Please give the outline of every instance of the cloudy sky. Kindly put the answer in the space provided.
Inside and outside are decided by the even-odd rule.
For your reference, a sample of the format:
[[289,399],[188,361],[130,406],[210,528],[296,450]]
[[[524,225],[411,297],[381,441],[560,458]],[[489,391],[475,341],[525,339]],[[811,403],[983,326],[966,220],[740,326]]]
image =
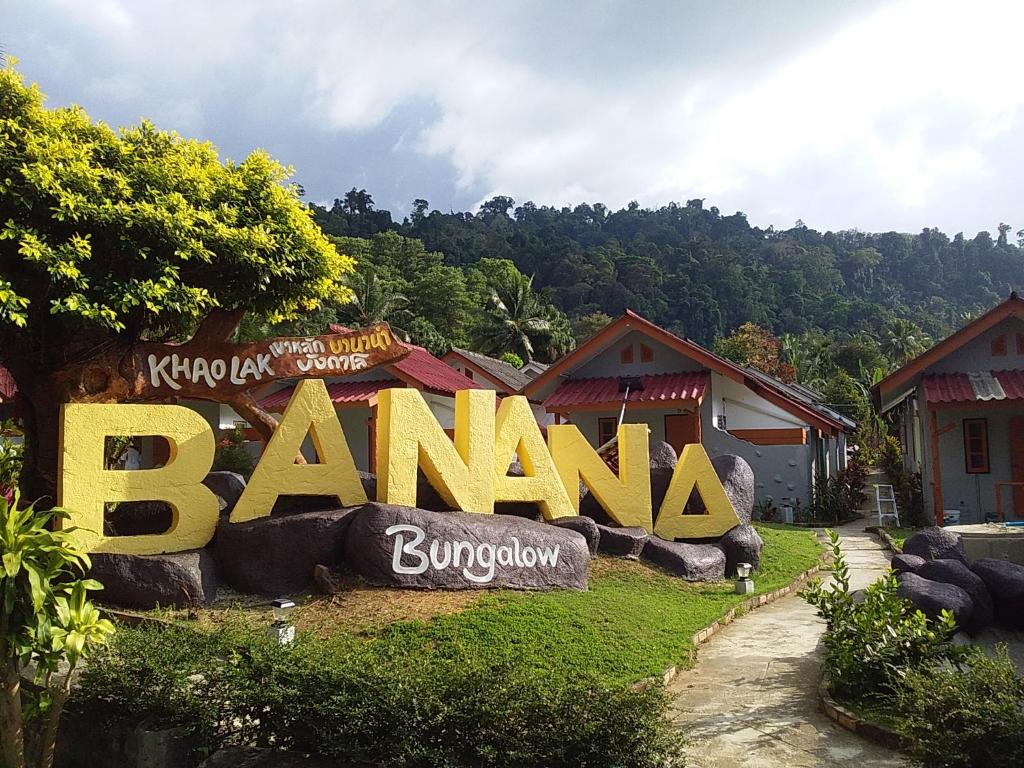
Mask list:
[[121,126],[146,116],[165,128],[212,140],[227,157],[238,159],[260,146],[291,166],[313,200],[328,201],[354,186],[367,188],[380,206],[403,214],[418,196],[440,209],[470,210],[493,194],[555,205],[601,201],[616,208],[634,199],[650,207],[699,196],[728,213],[741,209],[755,225],[790,226],[798,218],[819,229],[992,231],[1001,220],[1024,228],[1024,58],[1016,41],[1024,24],[1024,3],[953,0],[638,2],[526,2],[347,2],[323,0],[150,0],[0,0],[0,44],[57,105],[80,103],[93,117]]

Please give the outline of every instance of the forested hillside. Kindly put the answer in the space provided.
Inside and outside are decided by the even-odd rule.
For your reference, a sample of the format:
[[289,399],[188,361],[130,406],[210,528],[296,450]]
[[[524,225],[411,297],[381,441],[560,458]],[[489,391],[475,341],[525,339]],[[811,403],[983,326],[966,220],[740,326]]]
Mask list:
[[376,210],[367,192],[353,190],[329,209],[316,207],[317,220],[328,234],[367,237],[388,229],[421,241],[427,250],[441,254],[445,265],[470,268],[485,259],[509,259],[571,319],[599,312],[614,316],[628,306],[675,332],[710,346],[748,320],[780,335],[820,332],[841,338],[864,332],[879,339],[894,317],[914,322],[931,338],[941,338],[976,313],[990,307],[1024,281],[1024,250],[1008,240],[1010,226],[1001,224],[996,239],[985,231],[972,237],[926,229],[919,234],[844,232],[819,233],[800,224],[786,231],[753,227],[742,213],[726,215],[698,200],[648,210],[634,204],[614,212],[599,204],[557,209],[526,203],[515,208],[512,198],[495,197],[474,213],[442,213],[417,199],[412,214],[399,224],[387,211]]

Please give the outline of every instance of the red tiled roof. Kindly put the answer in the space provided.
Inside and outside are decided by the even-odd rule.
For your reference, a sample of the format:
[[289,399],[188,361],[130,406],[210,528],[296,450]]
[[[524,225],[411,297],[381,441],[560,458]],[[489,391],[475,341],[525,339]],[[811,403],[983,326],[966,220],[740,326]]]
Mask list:
[[[405,387],[402,381],[392,379],[364,381],[344,381],[328,384],[327,389],[332,402],[336,404],[368,401],[381,389]],[[286,406],[295,389],[294,385],[272,393],[260,401],[261,407],[269,411],[277,412]]]
[[941,403],[979,402],[1024,399],[1024,371],[1014,370],[1005,371],[938,374],[925,377],[922,381],[926,403]]
[[411,350],[409,355],[396,363],[385,367],[417,382],[426,390],[446,394],[453,394],[460,390],[481,388],[479,384],[432,355],[424,348],[409,344],[404,345]]
[[[632,403],[647,402],[700,400],[705,394],[709,376],[706,371],[649,375],[641,377],[643,388],[629,391],[628,402]],[[564,407],[604,404],[620,404],[625,393],[619,391],[619,379],[615,377],[573,379],[565,381],[544,401],[545,408],[549,410]]]
[[[410,350],[410,354],[396,363],[385,366],[383,368],[410,385],[417,384],[424,389],[432,392],[452,395],[459,390],[482,388],[478,384],[431,354],[424,348],[413,344],[403,343],[404,347]],[[343,325],[333,323],[328,326],[331,333],[344,333],[352,330]]]
[[17,387],[13,377],[5,367],[0,366],[0,399],[5,400],[13,397],[17,391]]

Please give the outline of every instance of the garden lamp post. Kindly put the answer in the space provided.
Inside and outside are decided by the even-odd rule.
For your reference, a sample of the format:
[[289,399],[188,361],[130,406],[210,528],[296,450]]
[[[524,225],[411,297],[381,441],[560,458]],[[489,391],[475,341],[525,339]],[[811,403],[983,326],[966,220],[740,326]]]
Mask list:
[[743,562],[737,564],[736,569],[737,576],[735,594],[752,594],[754,591],[754,584],[751,578],[752,564]]
[[295,628],[290,621],[290,616],[295,606],[295,602],[285,596],[272,601],[273,621],[267,630],[268,636],[275,640],[282,645],[290,644],[295,639]]

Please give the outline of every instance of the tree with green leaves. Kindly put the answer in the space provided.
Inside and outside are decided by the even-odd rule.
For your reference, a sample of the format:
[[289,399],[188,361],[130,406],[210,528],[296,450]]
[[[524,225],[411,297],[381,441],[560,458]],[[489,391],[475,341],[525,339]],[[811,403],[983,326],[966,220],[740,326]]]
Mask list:
[[[91,565],[87,555],[76,548],[73,537],[74,529],[51,530],[53,521],[64,516],[63,510],[38,511],[31,505],[21,507],[16,493],[11,503],[0,497],[0,600],[4,609],[0,613],[0,747],[5,768],[52,768],[59,723],[79,663],[106,644],[115,627],[88,600],[87,591],[103,588],[97,582],[81,578]],[[30,691],[22,687],[22,669],[33,669],[37,689]]]
[[[344,303],[352,293],[342,280],[354,268],[352,259],[339,253],[325,238],[293,186],[286,185],[288,170],[260,151],[237,163],[221,161],[212,145],[159,130],[149,123],[117,131],[91,120],[80,107],[47,109],[37,86],[27,86],[11,65],[0,71],[0,360],[17,382],[25,423],[26,452],[22,486],[29,499],[55,496],[60,406],[71,399],[117,401],[130,389],[121,367],[139,341],[178,341],[188,336],[213,314],[222,314],[229,333],[247,311],[274,323],[328,303]],[[224,334],[226,328],[207,323],[210,333]]]
[[493,265],[483,265],[489,269],[487,307],[477,330],[476,344],[485,354],[496,355],[511,351],[527,362],[539,357],[547,361],[556,359],[574,346],[571,328],[566,317],[539,299],[533,288],[533,278],[522,274],[509,261]]
[[918,325],[909,320],[901,318],[894,318],[887,323],[883,330],[881,342],[881,349],[895,365],[902,366],[926,351],[931,344],[930,340]]

